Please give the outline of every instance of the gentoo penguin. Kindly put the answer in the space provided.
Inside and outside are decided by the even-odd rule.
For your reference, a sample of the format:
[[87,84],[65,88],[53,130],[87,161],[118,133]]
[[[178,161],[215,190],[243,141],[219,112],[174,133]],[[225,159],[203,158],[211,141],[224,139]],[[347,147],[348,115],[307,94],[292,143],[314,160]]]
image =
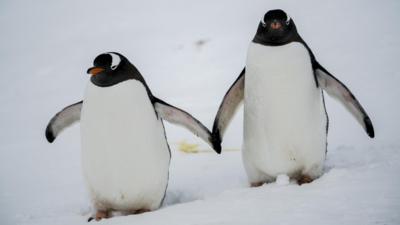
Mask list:
[[[170,150],[166,138],[162,119],[185,127],[211,145],[211,132],[202,124],[188,113],[153,96],[142,75],[123,55],[113,52],[98,55],[94,61],[94,67],[88,69],[88,73],[92,75],[87,85],[84,100],[64,108],[51,119],[46,130],[47,141],[52,142],[63,129],[80,119],[82,150],[82,166],[84,175],[91,198],[97,211],[94,217],[89,218],[98,220],[109,217],[111,211],[118,211],[126,213],[137,213],[155,210],[160,207],[165,195],[168,180],[170,157]],[[215,145],[216,150],[221,148]]]
[[370,137],[374,138],[374,130],[370,119],[358,101],[346,86],[319,64],[311,50],[297,32],[294,21],[283,10],[271,10],[266,13],[259,24],[256,34],[248,49],[246,65],[236,80],[227,92],[220,106],[213,125],[213,142],[216,144],[221,142],[226,129],[238,108],[244,100],[244,131],[242,156],[245,169],[251,186],[258,186],[264,183],[274,181],[279,174],[285,174],[294,179],[300,184],[311,182],[322,174],[324,160],[326,156],[327,146],[328,119],[322,89],[341,102],[364,128]]

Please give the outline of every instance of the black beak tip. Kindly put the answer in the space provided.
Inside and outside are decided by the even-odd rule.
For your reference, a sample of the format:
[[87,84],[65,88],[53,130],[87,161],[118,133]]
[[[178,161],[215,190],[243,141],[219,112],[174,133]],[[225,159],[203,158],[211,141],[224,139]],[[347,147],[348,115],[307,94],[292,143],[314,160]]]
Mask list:
[[87,74],[90,74],[90,71],[95,67],[89,67],[91,68],[87,69]]

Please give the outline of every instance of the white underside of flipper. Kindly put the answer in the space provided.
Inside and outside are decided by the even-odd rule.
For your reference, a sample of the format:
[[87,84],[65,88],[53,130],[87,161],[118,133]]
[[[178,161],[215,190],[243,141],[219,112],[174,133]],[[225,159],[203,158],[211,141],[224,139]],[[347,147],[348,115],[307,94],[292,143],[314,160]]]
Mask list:
[[161,119],[157,118],[154,108],[142,83],[135,80],[128,80],[110,87],[99,87],[90,82],[87,87],[82,109],[81,122],[82,156],[82,165],[89,192],[95,205],[98,210],[108,210],[133,211],[142,209],[151,210],[157,209],[160,205],[164,196],[168,180],[168,172],[170,160],[170,154]]
[[243,158],[245,168],[250,182],[261,182],[272,181],[280,174],[286,174],[291,177],[303,174],[315,178],[321,175],[326,151],[326,127],[327,121],[321,89],[316,87],[310,58],[307,50],[301,43],[291,43],[283,46],[273,47],[264,46],[256,43],[251,43],[248,51],[245,80],[244,109],[244,135]]

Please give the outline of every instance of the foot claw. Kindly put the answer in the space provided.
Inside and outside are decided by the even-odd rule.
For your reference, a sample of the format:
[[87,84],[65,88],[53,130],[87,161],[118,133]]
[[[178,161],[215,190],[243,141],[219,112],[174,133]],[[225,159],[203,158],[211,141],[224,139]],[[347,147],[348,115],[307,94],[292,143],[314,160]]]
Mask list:
[[109,218],[109,213],[106,211],[97,211],[95,215],[96,216],[92,216],[88,218],[87,222],[91,222],[93,220],[100,221],[102,219]]
[[299,181],[297,181],[299,185],[305,184],[307,183],[311,183],[313,180],[310,176],[306,175],[302,175],[298,180]]
[[144,213],[149,212],[152,210],[144,209],[140,209],[138,210],[137,210],[133,213],[136,214],[141,214]]
[[252,188],[253,187],[257,187],[261,186],[266,182],[254,182],[250,184]]

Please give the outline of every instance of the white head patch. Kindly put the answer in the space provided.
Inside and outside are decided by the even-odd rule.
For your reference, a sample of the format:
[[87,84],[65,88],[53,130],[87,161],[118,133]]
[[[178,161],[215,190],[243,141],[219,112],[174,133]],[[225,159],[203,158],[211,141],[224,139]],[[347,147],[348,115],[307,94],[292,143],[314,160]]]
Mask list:
[[[285,22],[286,22],[286,25],[289,25],[290,23],[291,18],[286,12],[286,18],[287,18]],[[261,23],[263,27],[266,27],[266,23],[264,19],[264,15],[261,20]]]
[[111,65],[111,69],[114,70],[118,67],[121,61],[121,60],[120,56],[114,53],[110,52],[108,53],[112,58]]
[[287,16],[286,23],[288,25],[289,25],[291,18],[286,12],[286,18]]
[[261,20],[261,23],[263,27],[266,27],[266,24],[264,20],[264,15]]

